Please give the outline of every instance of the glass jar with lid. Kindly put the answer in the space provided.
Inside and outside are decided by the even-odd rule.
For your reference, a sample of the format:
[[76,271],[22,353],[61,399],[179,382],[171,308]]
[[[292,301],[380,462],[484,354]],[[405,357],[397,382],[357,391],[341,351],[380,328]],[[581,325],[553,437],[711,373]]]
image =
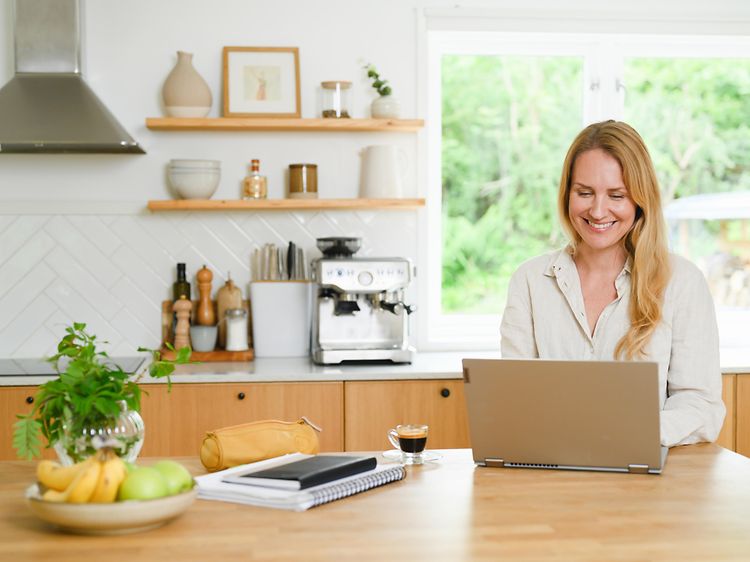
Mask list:
[[352,82],[348,81],[325,81],[321,83],[321,91],[322,117],[327,118],[350,118],[349,107],[349,94]]

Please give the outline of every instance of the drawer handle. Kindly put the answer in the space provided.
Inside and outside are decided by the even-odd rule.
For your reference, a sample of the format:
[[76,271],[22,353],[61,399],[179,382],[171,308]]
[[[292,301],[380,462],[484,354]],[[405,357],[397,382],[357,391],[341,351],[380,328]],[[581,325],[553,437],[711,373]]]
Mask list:
[[445,398],[449,397],[450,395],[450,390],[447,388],[443,388],[440,392],[441,396]]
[[245,394],[244,392],[240,392],[239,394],[238,392],[237,398],[240,400],[244,400],[245,398]]
[[27,404],[32,404],[34,401],[34,397],[32,396],[27,396],[25,400]]

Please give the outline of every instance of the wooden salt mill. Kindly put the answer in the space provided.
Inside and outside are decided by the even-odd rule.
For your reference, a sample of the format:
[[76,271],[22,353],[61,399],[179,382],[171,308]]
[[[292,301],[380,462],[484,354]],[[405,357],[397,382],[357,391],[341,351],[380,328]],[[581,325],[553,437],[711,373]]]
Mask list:
[[196,277],[198,282],[199,300],[196,316],[196,320],[197,324],[207,326],[212,326],[216,324],[216,316],[213,305],[211,301],[211,284],[213,277],[212,273],[205,265],[197,272]]
[[242,294],[240,288],[235,285],[232,280],[230,274],[228,274],[228,280],[222,287],[217,290],[216,298],[218,322],[218,347],[224,349],[226,346],[226,325],[225,316],[226,310],[231,309],[242,308]]
[[187,299],[185,295],[181,295],[180,299],[174,302],[173,309],[177,317],[177,321],[175,331],[174,346],[177,351],[184,347],[190,347],[190,339],[189,335],[190,323],[190,315],[192,307],[192,302]]

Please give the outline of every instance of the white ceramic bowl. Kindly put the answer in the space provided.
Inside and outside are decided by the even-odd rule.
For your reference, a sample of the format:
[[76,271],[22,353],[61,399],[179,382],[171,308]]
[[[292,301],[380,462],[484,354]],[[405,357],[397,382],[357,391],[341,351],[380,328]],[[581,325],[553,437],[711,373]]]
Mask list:
[[210,199],[218,187],[221,175],[219,169],[177,169],[169,167],[168,174],[170,184],[180,198],[187,199]]
[[182,168],[219,169],[221,162],[217,160],[189,159],[171,159],[169,165],[172,168]]
[[41,499],[39,487],[36,483],[26,490],[27,502],[33,513],[42,520],[74,533],[106,535],[131,533],[145,530],[160,526],[182,514],[193,503],[197,496],[197,488],[175,495],[157,499],[137,501],[133,500],[110,503],[77,504],[50,502]]

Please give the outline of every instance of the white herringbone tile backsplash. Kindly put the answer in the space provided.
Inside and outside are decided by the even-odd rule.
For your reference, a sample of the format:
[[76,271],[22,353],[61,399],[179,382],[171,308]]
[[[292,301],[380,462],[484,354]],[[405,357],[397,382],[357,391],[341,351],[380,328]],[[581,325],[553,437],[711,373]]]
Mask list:
[[416,261],[416,212],[313,212],[295,213],[192,213],[117,215],[0,215],[0,357],[33,357],[51,354],[64,332],[64,326],[73,322],[85,322],[99,339],[109,342],[105,349],[112,355],[133,355],[139,346],[156,347],[160,342],[161,301],[169,299],[177,262],[186,262],[195,298],[198,294],[194,273],[205,263],[214,273],[213,291],[224,283],[229,272],[246,297],[250,275],[249,262],[253,249],[267,243],[285,245],[291,240],[305,249],[308,260],[320,255],[315,246],[315,239],[324,236],[358,236],[364,240],[359,256],[401,256]]

